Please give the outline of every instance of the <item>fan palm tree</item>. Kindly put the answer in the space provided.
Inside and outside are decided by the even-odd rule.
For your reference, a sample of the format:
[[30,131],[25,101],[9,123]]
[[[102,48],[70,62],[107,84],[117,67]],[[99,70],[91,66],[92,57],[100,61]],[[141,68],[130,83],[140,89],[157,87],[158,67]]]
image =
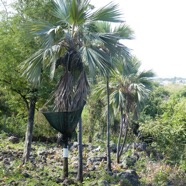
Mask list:
[[[120,131],[118,139],[117,150],[117,161],[119,164],[119,159],[123,152],[123,149],[126,142],[128,130],[129,129],[130,117],[131,112],[136,119],[140,107],[149,94],[151,82],[149,78],[153,77],[154,75],[152,71],[142,71],[141,73],[140,69],[139,71],[140,65],[139,61],[135,58],[133,57],[129,62],[128,60],[127,67],[125,63],[119,61],[116,66],[117,70],[112,73],[110,78],[110,82],[109,86],[110,90],[110,103],[115,115],[119,113],[121,118],[120,125]],[[96,90],[98,94],[102,96],[105,92],[105,87],[102,82],[101,82],[97,89]],[[123,142],[121,147],[121,142],[122,136],[123,134]]]
[[[116,110],[120,112],[121,117],[120,126],[120,132],[118,140],[117,149],[117,163],[119,163],[119,159],[123,152],[123,149],[126,142],[127,136],[130,120],[129,114],[132,113],[133,117],[137,119],[137,115],[139,111],[139,108],[147,97],[150,91],[150,89],[151,81],[148,79],[154,76],[153,72],[151,70],[147,71],[141,71],[139,70],[140,66],[140,62],[135,58],[131,58],[131,68],[127,70],[123,69],[123,68],[120,63],[117,69],[119,70],[111,81],[111,104],[114,104],[117,109]],[[122,134],[124,134],[123,137],[123,142],[121,148],[120,147]]]
[[118,53],[118,55],[125,54],[128,52],[126,47],[119,41],[123,39],[123,29],[126,33],[125,26],[121,25],[117,30],[111,33],[100,32],[100,23],[105,22],[122,23],[123,21],[119,10],[117,4],[110,3],[103,7],[96,10],[91,6],[89,0],[53,0],[51,10],[55,19],[55,23],[44,21],[36,21],[29,26],[28,27],[30,31],[34,34],[34,39],[41,44],[41,48],[26,60],[22,65],[23,72],[31,82],[36,86],[38,86],[41,80],[42,72],[46,69],[50,68],[50,77],[53,78],[55,74],[56,69],[59,65],[63,68],[60,79],[55,92],[54,110],[59,111],[71,111],[77,109],[83,105],[87,95],[88,89],[88,82],[86,77],[85,68],[86,65],[89,73],[94,74],[94,71],[98,69],[102,74],[106,75],[109,70],[113,67],[111,56],[114,53]]
[[[60,110],[71,110],[75,106],[74,99],[75,95],[70,90],[79,77],[81,79],[85,78],[84,68],[85,64],[89,68],[89,72],[93,73],[94,70],[98,68],[101,72],[105,74],[107,70],[111,68],[111,59],[107,52],[112,52],[117,51],[117,47],[124,51],[124,46],[119,41],[122,37],[122,31],[113,33],[108,33],[100,32],[100,22],[122,22],[121,15],[117,6],[111,3],[97,10],[91,9],[91,7],[88,0],[54,0],[52,8],[52,12],[56,19],[56,24],[45,22],[34,22],[29,29],[35,35],[35,39],[42,44],[41,49],[40,49],[24,62],[23,67],[24,73],[30,81],[37,85],[40,81],[42,72],[46,68],[50,68],[50,76],[53,77],[56,69],[59,65],[63,65],[64,71],[58,85],[59,93],[57,90],[56,95],[57,98],[63,98],[59,100],[67,100],[64,102],[56,102],[56,107]],[[80,85],[79,83],[79,88],[83,88]],[[105,47],[103,51],[103,43]],[[70,95],[66,92],[71,92]],[[63,94],[60,95],[59,92]]]
[[[101,32],[107,33],[109,34],[111,33],[116,34],[120,33],[121,37],[122,35],[122,41],[123,41],[127,39],[132,39],[133,31],[126,25],[120,25],[119,27],[115,27],[113,28],[111,24],[103,22],[100,22],[98,28],[100,33]],[[106,76],[106,82],[107,100],[107,167],[108,171],[111,171],[111,165],[110,148],[110,127],[111,123],[110,118],[110,103],[109,78],[110,78],[109,76],[110,72],[108,72]],[[111,56],[112,60],[113,61],[118,60],[123,61],[123,62],[127,67],[128,65],[127,61],[128,62],[129,61],[131,57],[129,49],[124,45],[120,45],[123,47],[121,48],[117,47],[113,52],[113,50],[109,51],[108,49],[107,53]],[[107,48],[106,44],[102,45],[102,50],[105,50],[106,52],[105,48]],[[114,38],[117,39],[113,42],[116,43],[116,41],[120,40],[121,38]]]

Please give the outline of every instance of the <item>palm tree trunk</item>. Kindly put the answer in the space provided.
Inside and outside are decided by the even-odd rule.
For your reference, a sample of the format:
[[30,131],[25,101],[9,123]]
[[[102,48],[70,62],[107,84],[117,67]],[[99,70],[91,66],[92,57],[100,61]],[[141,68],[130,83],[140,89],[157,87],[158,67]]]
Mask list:
[[119,157],[122,155],[124,146],[125,146],[126,141],[128,132],[128,114],[126,114],[125,117],[125,124],[124,122],[125,126],[125,132],[122,146],[119,152]]
[[111,171],[111,163],[110,148],[110,98],[109,83],[109,78],[107,75],[107,167],[108,171]]
[[83,181],[83,162],[82,147],[82,119],[81,117],[79,121],[78,136],[78,157],[79,155],[78,160],[78,169],[77,180],[82,183]]
[[64,135],[63,136],[63,177],[64,179],[68,177],[68,137]]
[[123,110],[121,107],[121,116],[120,127],[120,131],[118,139],[117,149],[116,158],[117,163],[119,163],[119,158],[120,158],[119,154],[120,150],[121,138],[124,124],[124,117]]
[[25,136],[25,144],[23,156],[23,163],[25,163],[29,160],[31,149],[32,137],[34,121],[35,110],[36,98],[37,97],[33,96],[30,99],[30,104],[28,114],[28,119],[27,130]]

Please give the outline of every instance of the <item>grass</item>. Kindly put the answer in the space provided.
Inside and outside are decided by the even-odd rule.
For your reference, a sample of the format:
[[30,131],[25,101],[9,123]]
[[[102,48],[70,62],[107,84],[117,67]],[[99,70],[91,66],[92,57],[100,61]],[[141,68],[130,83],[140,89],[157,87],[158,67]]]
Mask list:
[[164,163],[165,162],[151,160],[147,158],[143,158],[143,160],[138,161],[136,167],[137,171],[142,179],[141,180],[142,185],[161,186],[166,186],[169,184],[171,184],[173,186],[182,186],[186,185],[186,176],[185,171],[176,166],[172,166]]
[[[19,185],[32,186],[56,186],[62,183],[58,183],[62,180],[62,149],[54,144],[50,143],[46,144],[41,142],[33,142],[32,147],[32,162],[29,162],[23,166],[20,156],[23,150],[24,142],[22,141],[16,144],[12,144],[12,143],[8,141],[8,136],[4,133],[0,133],[0,185],[5,186]],[[185,172],[176,166],[172,166],[167,164],[162,161],[157,161],[151,157],[147,157],[145,152],[138,152],[140,157],[136,164],[128,169],[134,169],[142,179],[140,181],[142,186],[148,186],[146,185],[157,186],[165,186],[169,183],[175,186],[186,186]],[[70,153],[69,162],[69,180],[72,181],[70,185],[79,186],[81,185],[86,186],[90,186],[103,185],[103,181],[106,180],[111,186],[128,185],[127,180],[119,178],[117,174],[113,175],[108,174],[105,170],[106,166],[105,162],[101,162],[97,165],[96,170],[90,171],[86,168],[84,170],[84,180],[83,184],[76,182],[77,168],[74,167],[74,157],[77,157],[77,149],[75,149]],[[123,172],[127,170],[124,168],[119,164],[115,163],[116,154],[112,153],[111,156],[113,161],[112,164],[112,170],[116,172]],[[88,157],[89,159],[89,151],[84,147],[83,155],[84,159],[85,164]],[[40,156],[36,153],[43,150],[46,151],[51,152],[46,155]],[[101,154],[105,152],[105,148],[102,144],[96,143],[101,146],[101,151],[96,154]],[[12,158],[10,164],[6,164],[5,159],[6,158]],[[130,155],[134,152],[130,150],[125,155]],[[3,160],[2,161],[1,157],[5,158]],[[19,153],[19,156],[16,154]]]

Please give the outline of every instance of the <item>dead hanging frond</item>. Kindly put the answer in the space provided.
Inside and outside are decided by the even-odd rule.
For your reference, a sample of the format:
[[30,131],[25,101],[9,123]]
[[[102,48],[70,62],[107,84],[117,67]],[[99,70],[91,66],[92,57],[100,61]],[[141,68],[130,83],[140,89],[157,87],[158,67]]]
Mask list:
[[78,109],[78,108],[83,106],[86,100],[89,88],[89,86],[88,81],[86,76],[85,71],[82,71],[78,79],[75,93],[73,100],[71,109],[74,110]]
[[71,73],[71,72],[67,71],[65,74],[60,80],[58,87],[55,93],[55,101],[54,99],[55,109],[53,109],[60,112],[63,111],[71,111],[76,110],[83,106],[86,100],[89,88],[88,79],[87,81],[86,75],[84,71],[81,72],[77,81],[76,89],[75,87],[74,89],[73,82],[73,77]]
[[78,70],[78,71],[82,71],[83,69],[83,65],[80,54],[76,50],[72,49],[69,49],[64,56],[63,56],[59,58],[58,59],[56,62],[56,68],[60,65],[62,65],[66,71],[73,71],[71,72]]
[[72,99],[73,95],[72,93],[73,85],[73,79],[72,75],[70,71],[66,71],[64,75],[65,76],[62,76],[57,87],[57,89],[55,93],[55,98],[54,102],[55,106],[54,110],[59,111],[69,111],[71,108]]
[[65,70],[65,74],[61,78],[57,87],[57,89],[55,93],[55,102],[54,100],[55,107],[55,111],[63,112],[68,111],[73,111],[78,109],[84,105],[87,96],[88,90],[88,83],[85,72],[84,73],[83,67],[83,63],[81,57],[79,53],[73,49],[69,49],[67,53],[61,58],[57,61],[57,65],[61,65],[63,66]]

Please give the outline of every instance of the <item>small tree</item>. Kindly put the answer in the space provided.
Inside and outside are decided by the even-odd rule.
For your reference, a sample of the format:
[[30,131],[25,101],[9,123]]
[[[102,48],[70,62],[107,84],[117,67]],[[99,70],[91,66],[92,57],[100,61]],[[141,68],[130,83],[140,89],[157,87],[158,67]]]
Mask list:
[[[127,139],[128,130],[130,125],[130,114],[137,116],[136,114],[139,108],[140,104],[144,101],[148,94],[150,90],[150,86],[149,86],[151,82],[148,78],[153,77],[153,73],[150,71],[146,71],[140,72],[139,69],[140,65],[138,61],[134,58],[130,58],[132,59],[126,63],[126,61],[117,61],[116,65],[117,69],[110,74],[110,80],[109,84],[110,88],[110,103],[115,115],[120,115],[120,131],[118,139],[116,159],[119,164],[119,159],[123,152],[124,147]],[[99,96],[100,97],[104,97],[106,88],[106,86],[103,81],[99,81],[96,91]]]
[[[127,139],[128,130],[130,125],[130,112],[137,121],[137,117],[139,112],[139,108],[142,104],[149,94],[151,85],[151,81],[149,78],[153,77],[154,75],[152,71],[143,71],[141,72],[139,71],[140,65],[139,61],[135,58],[131,58],[131,60],[128,66],[130,68],[124,68],[122,64],[119,64],[117,69],[118,69],[111,80],[112,97],[111,98],[112,105],[117,109],[115,110],[119,110],[121,116],[120,127],[120,132],[118,140],[116,157],[117,163],[119,163],[119,159],[123,152],[124,147]],[[121,140],[123,134],[123,142],[121,146]]]

